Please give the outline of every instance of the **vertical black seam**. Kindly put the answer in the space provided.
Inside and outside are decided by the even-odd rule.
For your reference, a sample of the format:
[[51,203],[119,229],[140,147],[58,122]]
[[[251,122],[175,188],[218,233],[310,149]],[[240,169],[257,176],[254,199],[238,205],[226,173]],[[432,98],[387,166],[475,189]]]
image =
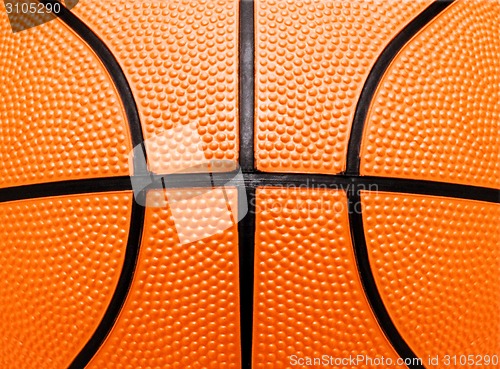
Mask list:
[[[254,72],[255,64],[255,5],[253,0],[240,0],[239,5],[239,159],[240,166],[243,172],[248,173],[255,172],[254,144],[255,84],[255,77]],[[248,212],[238,225],[239,262],[240,322],[241,364],[242,369],[251,369],[252,365],[253,331],[254,271],[255,229],[255,187],[246,187],[246,199],[248,206]],[[239,201],[244,197],[239,196]]]
[[239,4],[240,8],[239,17],[239,38],[239,107],[239,149],[240,165],[244,172],[254,172],[254,111],[255,91],[254,70],[255,44],[254,5],[254,0],[241,0]]
[[[248,211],[244,218],[238,224],[239,260],[240,305],[240,322],[241,344],[241,353],[242,369],[250,369],[252,365],[253,331],[254,277],[255,230],[256,229],[255,220],[255,201],[256,192],[255,187],[246,186],[246,191]],[[239,200],[244,196],[239,196]]]

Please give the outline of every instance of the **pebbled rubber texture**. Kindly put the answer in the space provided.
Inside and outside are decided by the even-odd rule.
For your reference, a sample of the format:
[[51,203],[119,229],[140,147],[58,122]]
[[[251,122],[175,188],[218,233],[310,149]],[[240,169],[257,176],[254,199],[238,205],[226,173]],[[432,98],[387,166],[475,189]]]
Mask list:
[[269,172],[295,172],[336,174],[345,170],[347,145],[357,100],[371,68],[384,48],[399,31],[432,1],[411,1],[395,2],[365,1],[361,2],[336,1],[256,0],[256,77],[255,157],[258,170]]
[[128,234],[132,196],[128,191],[115,193],[78,195],[12,202],[0,204],[0,326],[0,367],[22,369],[66,369],[86,343],[100,322],[114,292],[122,267]]
[[[331,190],[299,190],[260,187],[256,242],[253,225],[242,225],[240,234],[231,219],[216,218],[228,209],[228,204],[194,189],[169,189],[166,193],[172,203],[168,209],[148,209],[139,260],[127,258],[123,288],[115,289],[123,259],[122,241],[106,228],[93,233],[82,222],[107,227],[105,217],[76,211],[70,221],[61,220],[44,208],[33,218],[31,209],[7,208],[3,228],[7,250],[0,277],[0,316],[14,316],[13,321],[1,322],[0,368],[64,368],[80,353],[71,367],[111,368],[240,368],[249,366],[253,325],[253,368],[291,368],[290,355],[347,357],[353,353],[398,358],[378,324],[362,287],[350,239],[346,194]],[[402,191],[454,194],[492,200],[492,191],[420,181],[394,181],[388,177],[314,176],[310,173],[336,174],[346,169],[346,151],[354,110],[369,71],[387,44],[431,2],[378,2],[256,0],[256,121],[252,123],[253,100],[246,100],[241,124],[255,123],[258,170],[273,172],[302,172],[302,176],[255,173],[244,174],[254,191],[256,184],[314,186],[315,177],[325,186],[360,184],[363,180]],[[170,173],[199,163],[197,142],[200,138],[202,158],[238,161],[238,78],[241,92],[253,94],[252,53],[238,55],[239,17],[248,14],[251,7],[238,16],[238,0],[114,1],[80,0],[74,11],[105,42],[124,70],[136,99],[147,142],[149,169],[158,173]],[[130,189],[126,159],[130,137],[116,91],[95,54],[63,24],[56,20],[42,27],[44,40],[27,31],[0,41],[0,62],[10,67],[0,81],[11,89],[0,111],[0,139],[20,150],[5,168],[14,171],[2,194],[10,199],[74,191]],[[425,353],[483,346],[488,353],[498,349],[498,252],[491,244],[499,235],[491,220],[499,217],[488,206],[454,209],[425,203],[434,211],[410,223],[445,240],[435,256],[421,256],[431,270],[453,249],[452,257],[435,273],[445,282],[427,286],[429,271],[397,280],[399,290],[386,282],[395,272],[381,268],[378,285],[401,311],[393,317],[407,338],[423,319],[428,341],[442,341],[432,346],[420,336],[407,341],[425,358]],[[496,61],[489,61],[499,50],[491,41],[499,31],[492,23],[499,15],[487,6],[480,13],[464,11],[448,20],[463,32],[466,49],[473,38],[484,61],[463,85],[473,90],[471,107],[482,112],[470,133],[485,145],[472,144],[490,163],[497,161],[498,114],[490,96],[498,96]],[[415,243],[403,220],[417,211],[405,208],[396,216],[390,215],[402,202],[395,203],[373,214],[377,233],[379,218],[387,215],[388,224],[403,230],[372,235],[379,242],[397,242],[396,251],[382,255],[405,273],[420,265],[405,245]],[[452,97],[453,73],[468,75],[455,66],[472,57],[447,51],[447,35],[437,30],[440,40],[428,39],[433,47],[456,58],[442,74],[447,80],[428,79]],[[468,167],[464,185],[476,178],[480,186],[495,180],[497,164],[481,164],[481,168]],[[127,193],[126,219],[112,206],[100,206],[109,221],[120,223],[120,235],[129,228],[131,194]],[[27,70],[13,82],[8,79],[20,70],[11,61],[20,49],[28,49]],[[57,252],[66,252],[65,241],[72,235],[77,252],[90,254],[67,262]],[[440,90],[428,94],[433,100],[432,117],[449,103]],[[464,153],[468,146],[459,141],[468,135],[457,123],[448,133]],[[66,265],[86,278],[87,286],[59,271]],[[56,293],[47,289],[48,281],[38,276],[40,265],[50,271],[42,277],[57,279]],[[415,307],[413,297],[432,289],[430,303]],[[90,236],[114,245],[97,255]],[[487,97],[473,89],[482,76],[494,85],[484,86]],[[49,186],[12,187],[32,181],[59,181]],[[190,177],[178,176],[170,185],[195,186]],[[254,311],[251,288],[254,245],[256,286]],[[17,288],[25,273],[35,273],[29,288]],[[113,292],[117,292],[117,303],[111,303],[109,318],[101,319]],[[141,235],[142,216],[136,216],[131,235]],[[468,280],[465,273],[481,269],[479,260],[486,260],[489,266]],[[70,203],[55,206],[63,218],[72,208]],[[484,271],[487,284],[478,289],[483,295],[472,297]],[[149,194],[150,206],[165,197],[158,191]],[[455,307],[452,298],[467,300],[469,310]],[[18,225],[12,217],[18,215],[36,223]],[[97,267],[106,283],[88,277]],[[464,334],[456,343],[442,332]],[[458,20],[471,14],[472,20],[464,29]],[[456,243],[467,245],[456,262]],[[463,220],[479,210],[486,218]],[[402,316],[411,310],[413,321],[401,323]],[[68,283],[75,283],[76,299],[68,292]],[[247,156],[245,170],[254,172],[253,163]],[[398,107],[393,110],[402,120],[407,112]],[[111,176],[106,180],[80,180],[87,177]],[[226,225],[230,228],[210,236],[212,230]],[[485,251],[481,245],[483,233],[489,236]],[[482,319],[463,322],[469,313]],[[434,221],[440,211],[446,216],[446,221]],[[246,74],[238,75],[238,57]],[[392,144],[402,137],[397,133],[389,137]],[[244,21],[248,34],[254,19]],[[31,253],[16,254],[29,244]],[[237,194],[228,192],[232,208]],[[39,110],[23,103],[26,96]],[[63,346],[68,334],[76,341]],[[50,262],[37,260],[43,251]],[[418,138],[418,129],[413,127],[409,134]],[[39,304],[26,310],[25,301]],[[74,321],[87,323],[87,327],[73,326]],[[21,245],[12,250],[12,238]],[[429,180],[437,180],[432,167]],[[404,251],[411,254],[395,262]],[[11,124],[21,116],[20,127]],[[58,306],[45,307],[48,299]],[[254,138],[250,128],[244,138]],[[18,300],[19,290],[28,296]],[[28,200],[29,204],[51,200]],[[394,108],[390,101],[384,113]],[[432,307],[444,303],[442,311]]]
[[[110,77],[101,63],[90,48],[65,25],[57,19],[32,29],[13,34],[5,11],[0,11],[0,89],[2,96],[0,100],[0,188],[32,184],[78,179],[128,175],[128,153],[131,149],[129,133],[124,111]],[[18,22],[29,21],[18,15]]]
[[[200,163],[195,154],[197,148],[188,145],[199,137],[171,137],[169,131],[188,124],[196,125],[201,144],[201,150],[207,160],[225,160],[236,163],[238,156],[238,0],[207,0],[139,1],[119,0],[111,2],[96,0],[81,0],[73,11],[82,20],[107,44],[124,70],[137,102],[146,142],[149,169],[156,173],[166,173],[187,168],[197,172],[194,166]],[[219,170],[230,170],[235,167],[222,165]],[[156,135],[165,136],[155,140]]]
[[[138,368],[159,369],[182,368],[233,369],[240,368],[238,241],[237,225],[221,224],[229,228],[210,237],[187,244],[179,243],[178,226],[170,208],[150,208],[146,209],[144,233],[136,272],[128,298],[115,326],[107,340],[87,367],[96,369],[107,368],[133,369]],[[227,209],[227,201],[219,201],[221,190],[214,189],[215,193],[204,190],[189,189],[185,190],[167,190],[169,199],[176,198],[185,210],[183,220],[191,222],[185,232],[203,237],[207,228],[225,222],[216,216]],[[159,190],[148,193],[148,204],[157,203],[164,196]],[[235,190],[226,190],[229,206],[236,206],[237,194]]]
[[[256,206],[255,275],[253,369],[273,369],[298,367],[291,364],[291,355],[299,357],[328,355],[343,358],[353,354],[366,355],[372,358],[383,356],[397,361],[397,355],[381,331],[372,313],[365,296],[359,278],[350,238],[346,193],[334,190],[265,188],[258,188]],[[356,368],[368,368],[372,366],[360,365]]]
[[[442,364],[426,368],[462,368],[465,366],[445,366],[443,361],[445,355],[495,355],[500,351],[500,249],[498,241],[500,234],[500,205],[475,201],[406,194],[362,192],[363,217],[370,262],[375,279],[385,305],[391,317],[402,336],[419,357],[423,358],[439,356]],[[498,366],[486,365],[491,368]]]
[[420,179],[500,188],[500,88],[500,1],[457,1],[429,24],[402,49],[384,76],[373,99],[367,119],[361,153],[361,174],[389,177]]

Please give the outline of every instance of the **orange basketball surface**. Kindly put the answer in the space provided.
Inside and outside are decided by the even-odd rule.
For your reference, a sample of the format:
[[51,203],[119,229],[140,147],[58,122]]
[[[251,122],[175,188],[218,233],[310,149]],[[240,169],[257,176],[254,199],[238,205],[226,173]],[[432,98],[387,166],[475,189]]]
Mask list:
[[256,0],[256,31],[255,35],[256,81],[255,154],[258,168],[264,171],[319,173],[337,174],[345,170],[345,156],[357,100],[365,82],[367,76],[380,53],[391,39],[411,20],[428,5],[430,1],[377,2],[353,1],[334,1]]
[[500,5],[498,1],[473,1],[460,1],[450,6],[449,10],[428,25],[403,48],[389,67],[379,86],[368,116],[362,152],[362,174],[371,175],[433,180],[447,182],[473,184],[479,186],[500,188],[500,143],[498,135],[500,128],[500,46],[498,42]]
[[[90,364],[88,368],[103,368],[112,363],[118,367],[134,369],[142,365],[152,368],[190,368],[233,369],[239,367],[240,357],[238,299],[238,257],[237,228],[233,225],[224,232],[187,245],[179,243],[173,215],[170,209],[157,208],[146,211],[144,235],[135,278],[123,310],[110,336]],[[190,205],[197,211],[186,213],[192,232],[203,231],[206,221],[210,221],[210,213],[227,210],[226,202],[208,199],[201,207],[193,205],[204,195],[198,190],[176,190],[169,195],[186,197],[186,191],[193,192]],[[163,196],[157,192],[151,192],[150,197]],[[232,192],[230,202],[234,204],[236,195]]]
[[[0,6],[0,369],[181,369],[404,368],[408,369],[500,367],[500,2],[496,0],[417,1],[333,0],[66,0],[62,13],[35,27],[27,15],[12,16],[6,0]],[[44,7],[54,0],[21,0]],[[11,21],[27,28],[15,33]]]
[[2,203],[0,207],[0,292],[0,328],[1,332],[0,349],[0,364],[2,368],[66,368],[86,343],[101,321],[113,294],[124,262],[130,216],[131,193],[105,193],[58,197]]
[[[500,229],[498,222],[500,215],[500,205],[467,200],[449,199],[418,195],[367,192],[362,195],[370,261],[384,301],[394,321],[405,339],[421,358],[427,355],[443,357],[448,354],[480,351],[484,354],[494,355],[500,351],[500,249],[499,245]],[[493,368],[498,365],[482,365]],[[449,366],[459,368],[460,364]]]
[[[397,355],[391,347],[372,314],[360,282],[350,239],[346,193],[338,191],[327,190],[260,188],[257,193],[256,210],[255,271],[253,368],[290,368],[290,356],[313,357],[323,352],[338,357],[348,357],[354,352],[372,357],[383,356],[396,360]],[[358,368],[375,367],[362,364]]]
[[130,138],[121,102],[112,81],[92,49],[87,45],[62,22],[56,20],[16,34],[12,33],[6,13],[0,10],[0,37],[1,41],[0,56],[0,88],[2,98],[0,102],[0,188],[36,183],[122,175],[128,175],[128,154],[131,149]]
[[111,2],[96,0],[83,0],[75,9],[75,13],[101,37],[111,49],[127,76],[137,102],[145,138],[149,159],[150,171],[161,173],[195,166],[198,158],[192,152],[179,150],[179,139],[155,140],[156,136],[166,134],[177,126],[196,123],[201,146],[206,159],[237,161],[238,155],[238,0],[215,0],[138,1],[122,0]]

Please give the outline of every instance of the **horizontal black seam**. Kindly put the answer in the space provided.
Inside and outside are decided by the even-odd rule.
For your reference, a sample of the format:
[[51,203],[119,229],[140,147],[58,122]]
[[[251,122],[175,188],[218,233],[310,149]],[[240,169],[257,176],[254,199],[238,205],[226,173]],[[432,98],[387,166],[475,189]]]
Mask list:
[[[362,190],[400,193],[405,194],[415,194],[474,200],[500,204],[500,190],[496,189],[466,185],[407,179],[363,176],[342,176],[295,174],[282,174],[248,173],[243,174],[244,182],[239,182],[232,173],[211,174],[209,182],[205,174],[175,174],[163,176],[155,175],[141,177],[135,176],[136,183],[144,182],[144,186],[137,186],[143,190],[167,188],[179,188],[212,187],[223,186],[232,180],[231,184],[240,187],[259,187],[264,186],[310,188],[323,189]],[[64,181],[6,188],[0,189],[0,203],[23,200],[57,196],[117,191],[128,191],[133,190],[130,177],[113,177]]]
[[233,185],[252,187],[267,186],[317,188],[344,189],[351,189],[356,188],[377,191],[391,192],[461,198],[495,203],[500,202],[500,190],[491,188],[431,181],[383,177],[367,176],[326,175],[310,174],[297,174],[243,173],[244,183],[234,178],[235,173],[218,173],[211,176],[212,182],[207,181],[206,174],[172,174],[161,177],[157,175],[144,178],[145,183],[153,182],[150,186],[139,186],[143,188],[163,188],[159,178],[163,178],[164,185],[169,188],[209,187],[213,184],[215,186],[222,186],[231,180]]
[[113,177],[75,180],[61,181],[49,183],[36,184],[5,188],[0,189],[0,203],[15,201],[71,195],[112,192],[119,191],[131,191],[132,189],[130,177],[125,177]]

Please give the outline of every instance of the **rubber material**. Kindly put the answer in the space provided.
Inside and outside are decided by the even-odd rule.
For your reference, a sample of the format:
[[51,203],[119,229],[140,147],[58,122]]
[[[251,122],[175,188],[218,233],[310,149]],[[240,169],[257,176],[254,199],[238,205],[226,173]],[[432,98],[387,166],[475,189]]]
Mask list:
[[[61,5],[61,11],[57,13],[57,17],[67,24],[71,29],[79,35],[96,54],[106,68],[112,79],[122,101],[123,106],[125,110],[130,131],[130,136],[133,147],[141,146],[146,157],[143,145],[144,139],[136,103],[129,84],[120,66],[110,50],[102,41],[100,38],[95,35],[89,27],[79,19],[70,11]],[[142,161],[134,161],[134,174],[140,175],[147,173],[147,169]],[[57,0],[37,0],[44,4],[55,4],[60,2]]]
[[[124,304],[130,288],[134,274],[143,230],[145,209],[134,201],[132,205],[132,211],[129,234],[124,262],[117,286],[103,319],[90,339],[82,350],[70,365],[69,369],[83,369],[95,355],[111,330]],[[141,125],[137,108],[131,89],[123,72],[110,50],[93,32],[70,11],[61,5],[61,11],[56,15],[76,32],[94,51],[105,66],[113,80],[122,100],[127,117],[133,147],[140,146],[143,152],[143,158],[148,158],[143,145],[144,141]],[[148,175],[147,160],[133,160],[133,175]],[[51,4],[60,3],[56,0],[38,0],[44,4]],[[89,186],[96,185],[89,181]],[[121,186],[125,184],[119,179]]]
[[405,1],[330,1],[256,0],[255,13],[255,60],[255,158],[258,169],[267,172],[338,174],[345,171],[349,137],[357,102],[363,89],[363,85],[379,55],[387,44],[430,4],[433,0]]
[[454,0],[439,0],[434,2],[405,27],[389,44],[381,54],[372,69],[365,83],[358,101],[355,113],[348,146],[346,170],[346,175],[360,175],[360,158],[361,146],[366,120],[371,103],[380,82],[392,61],[409,40],[438,15],[446,9]]
[[[383,304],[402,337],[420,358],[454,356],[460,357],[465,352],[482,356],[498,354],[500,350],[500,223],[500,205],[478,201],[423,195],[363,191],[361,195],[364,227],[370,264]],[[429,365],[429,368],[472,368],[478,365],[460,365],[463,361],[446,365],[442,361],[437,365]],[[482,363],[485,368],[498,368],[498,365]]]
[[111,331],[124,305],[131,286],[137,262],[144,224],[145,208],[137,204],[137,202],[133,201],[131,213],[131,218],[129,233],[123,266],[115,291],[104,316],[102,320],[92,336],[85,346],[67,369],[84,369],[94,357]]
[[86,0],[81,2],[72,10],[110,49],[120,64],[128,80],[137,103],[148,156],[148,167],[151,172],[162,174],[180,171],[204,171],[196,164],[208,160],[226,161],[216,169],[222,171],[233,170],[237,163],[239,154],[238,92],[238,0],[215,1],[211,0],[138,1],[120,0],[112,1]]
[[132,194],[129,190],[113,192],[58,196],[9,202],[0,204],[0,314],[0,368],[5,369],[66,369],[92,336],[103,320],[119,281],[125,256],[131,214]]
[[[257,190],[255,250],[255,296],[253,362],[255,369],[289,369],[295,367],[291,362],[293,355],[301,357],[314,357],[322,354],[343,357],[361,355],[391,359],[395,364],[398,356],[381,329],[366,298],[357,270],[354,253],[349,236],[349,221],[346,195],[342,190],[262,187]],[[356,368],[368,369],[376,367],[361,362]],[[324,367],[354,367],[351,365],[330,365]],[[297,367],[318,367],[322,365],[297,365]],[[404,365],[394,365],[394,368],[405,369]]]
[[500,1],[465,0],[455,2],[425,27],[400,50],[381,80],[369,107],[361,150],[361,175],[440,181],[444,183],[456,183],[500,189],[500,103]]
[[[376,318],[381,328],[390,342],[401,358],[411,359],[414,364],[414,360],[419,358],[409,346],[396,327],[383,302],[377,285],[375,281],[369,260],[361,207],[362,208],[360,192],[357,191],[353,194],[349,194],[348,199],[351,237],[354,248],[358,270],[363,286],[365,293]],[[411,369],[425,369],[424,365],[407,365]]]
[[[300,174],[273,174],[254,173],[253,162],[249,157],[242,158],[242,166],[248,171],[244,175],[245,181],[251,192],[256,186],[284,186],[291,184],[312,188],[319,186],[332,186],[336,189],[342,189],[350,194],[350,201],[358,202],[359,191],[375,186],[379,190],[406,193],[416,193],[478,200],[496,203],[500,201],[499,191],[475,186],[440,183],[428,181],[370,177],[359,177],[359,163],[357,164],[358,172],[345,176],[312,175]],[[241,327],[242,359],[245,369],[251,365],[249,351],[252,345],[251,328],[253,312],[252,308],[253,268],[253,239],[244,236],[243,231],[253,236],[255,227],[252,216],[248,216],[240,225],[241,232],[239,236],[240,244],[240,280],[245,289],[240,295],[241,307]],[[97,180],[60,182],[56,184],[27,186],[0,190],[0,202],[18,200],[23,198],[52,196],[60,191],[64,193],[83,193],[96,190],[109,191],[119,188],[130,189],[130,180],[125,177]],[[142,224],[134,223],[133,240],[129,240],[127,265],[123,279],[109,312],[108,321],[99,328],[94,338],[74,363],[74,368],[79,368],[91,360],[98,347],[107,336],[125,300],[133,274]],[[252,52],[249,48],[249,35],[240,34],[245,46],[239,50],[245,57],[239,62],[243,69],[240,93],[244,89],[246,98],[241,95],[242,109],[248,101],[248,89],[253,88],[253,82],[248,75],[251,65],[248,54]],[[181,187],[192,187],[197,185],[198,175],[172,175],[164,178],[168,188]],[[390,323],[385,320],[386,316],[376,307],[375,311],[379,314],[379,318],[391,334],[396,348],[404,354],[412,354],[398,336],[398,332],[391,331]],[[240,112],[241,125],[246,127],[253,116],[248,104],[246,108]],[[354,233],[358,234],[362,228],[354,227],[360,220],[350,218],[354,240],[362,243],[355,248],[367,247]],[[251,14],[252,2],[244,2],[241,7],[240,19]],[[216,178],[213,185],[223,185],[231,175],[230,173]],[[145,181],[149,179],[147,169],[143,167],[135,173]],[[162,176],[154,176],[155,182],[149,189],[160,188]],[[242,147],[247,147],[250,134],[242,131],[242,140],[246,137],[245,143],[241,142]],[[96,38],[89,29],[81,27],[83,34],[90,32],[91,36]],[[250,25],[247,19],[244,26],[248,33]],[[357,252],[357,257],[365,258],[362,252]],[[143,213],[143,209],[135,208],[136,213]],[[353,165],[348,158],[347,168]],[[377,305],[377,299],[375,295],[373,304]],[[370,274],[364,268],[362,274]],[[66,17],[71,20],[71,12]],[[134,126],[140,130],[140,125]]]
[[[380,56],[370,73],[361,94],[357,105],[347,152],[346,175],[360,176],[360,155],[366,117],[373,97],[381,79],[398,52],[403,48],[414,35],[450,5],[453,1],[436,1],[405,27],[389,44]],[[401,335],[391,318],[383,302],[373,275],[368,256],[361,205],[360,191],[356,190],[348,196],[351,232],[358,268],[366,295],[381,327],[401,358],[411,358],[412,365],[408,365],[410,369],[425,369],[424,365],[413,364],[418,357]]]
[[[219,189],[209,191],[191,188],[148,192],[148,204],[168,197],[170,206],[146,208],[144,235],[132,285],[124,306],[110,334],[86,368],[93,369],[113,368],[190,369],[202,368],[211,369],[236,369],[240,367],[240,340],[238,307],[239,301],[238,268],[238,234],[237,227],[230,217],[224,217],[228,209],[236,206],[237,196],[235,189],[225,189],[227,197],[221,196],[223,191]],[[207,230],[221,226],[220,231],[207,237]],[[181,243],[183,237],[193,237],[193,242]]]
[[[51,183],[59,181],[129,175],[128,153],[132,148],[125,110],[109,73],[90,47],[69,27],[61,20],[55,19],[31,29],[12,34],[5,8],[0,4],[0,89],[2,97],[0,101],[0,189],[38,183]],[[19,14],[16,18],[23,20],[33,18],[28,15]],[[34,6],[41,5],[26,0],[21,4]]]

